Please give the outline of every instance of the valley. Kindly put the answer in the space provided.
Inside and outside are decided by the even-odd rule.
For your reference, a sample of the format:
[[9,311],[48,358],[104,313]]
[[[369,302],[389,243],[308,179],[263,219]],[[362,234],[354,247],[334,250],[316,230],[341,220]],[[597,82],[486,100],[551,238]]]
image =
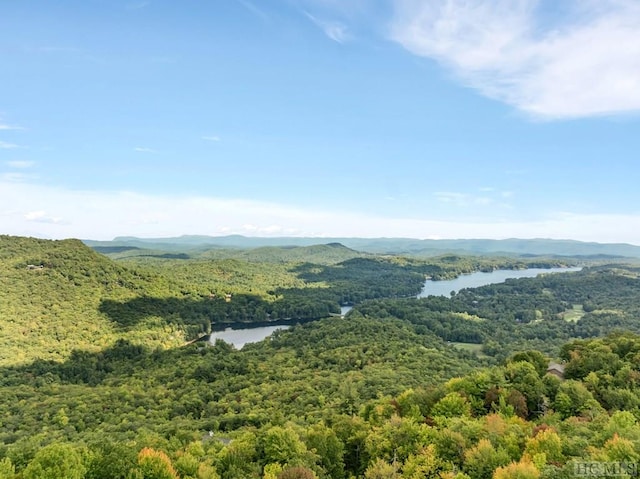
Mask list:
[[[0,261],[2,346],[0,394],[0,478],[52,477],[51,460],[65,470],[56,477],[89,478],[394,478],[449,478],[572,477],[576,461],[632,461],[640,455],[640,372],[640,268],[633,260],[551,256],[465,256],[449,253],[428,258],[403,254],[362,253],[337,244],[249,250],[192,252],[156,250],[153,255],[124,256],[122,251],[93,250],[77,240],[52,241],[0,236]],[[280,319],[290,327],[238,348],[224,341],[191,341],[233,325],[267,324]],[[472,288],[451,288],[444,280],[479,271],[509,270],[526,275],[527,268],[561,268],[561,272],[514,279]],[[426,278],[438,279],[456,294],[421,296]],[[563,378],[546,373],[549,361],[563,364]],[[353,306],[343,317],[340,306]]]

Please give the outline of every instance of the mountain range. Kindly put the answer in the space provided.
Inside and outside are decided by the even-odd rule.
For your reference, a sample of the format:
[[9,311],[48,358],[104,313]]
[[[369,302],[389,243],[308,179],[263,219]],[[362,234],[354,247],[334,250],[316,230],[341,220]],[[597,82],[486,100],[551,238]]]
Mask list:
[[137,248],[173,252],[201,251],[215,249],[249,249],[265,247],[304,247],[322,244],[338,243],[356,251],[380,254],[399,254],[421,256],[435,256],[448,253],[479,255],[497,255],[520,256],[534,255],[557,256],[615,257],[640,258],[640,246],[623,243],[605,243],[585,242],[573,240],[538,239],[423,239],[401,238],[337,238],[303,237],[248,237],[239,235],[215,236],[184,235],[179,237],[157,238],[117,237],[111,241],[84,240],[84,243],[93,248]]

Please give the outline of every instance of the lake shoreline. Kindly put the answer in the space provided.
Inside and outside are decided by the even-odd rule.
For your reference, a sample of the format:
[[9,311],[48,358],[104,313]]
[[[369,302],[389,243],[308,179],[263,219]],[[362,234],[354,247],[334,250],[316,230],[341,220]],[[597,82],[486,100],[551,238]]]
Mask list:
[[582,271],[582,267],[562,266],[563,267],[541,268],[509,269],[498,269],[490,271],[478,271],[462,274],[453,279],[440,280],[428,279],[425,282],[421,291],[416,298],[424,298],[430,296],[444,296],[449,297],[452,291],[456,293],[463,289],[480,287],[492,284],[499,284],[511,279],[531,278],[536,277],[541,274],[550,274]]
[[[541,274],[550,274],[580,271],[582,267],[556,267],[552,268],[502,269],[490,271],[479,271],[460,275],[454,279],[442,280],[425,279],[422,291],[416,296],[406,297],[418,299],[430,296],[441,296],[450,297],[451,290],[457,292],[462,289],[502,283],[509,279],[535,277]],[[344,317],[353,306],[342,305],[340,314],[334,314],[327,316],[312,318],[292,318],[268,320],[253,322],[242,322],[214,323],[210,334],[201,336],[196,342],[206,342],[212,344],[212,338],[222,340],[231,344],[240,349],[247,343],[260,341],[268,337],[277,329],[287,329],[298,324],[304,324],[323,319],[332,318],[340,319]]]

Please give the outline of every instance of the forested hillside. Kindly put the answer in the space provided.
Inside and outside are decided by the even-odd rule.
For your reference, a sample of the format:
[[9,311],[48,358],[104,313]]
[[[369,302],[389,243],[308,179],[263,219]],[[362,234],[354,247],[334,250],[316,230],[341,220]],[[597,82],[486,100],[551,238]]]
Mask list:
[[79,354],[64,363],[41,363],[2,370],[0,452],[3,477],[14,477],[161,478],[438,478],[548,478],[575,477],[575,461],[632,462],[640,458],[640,431],[638,403],[640,336],[622,335],[565,345],[561,354],[567,360],[565,380],[545,373],[547,361],[539,352],[518,353],[499,365],[477,369],[468,358],[443,353],[442,346],[423,335],[417,336],[400,322],[359,319],[354,321],[326,320],[300,327],[238,352],[221,343],[209,348],[193,345],[175,351],[153,352],[123,342],[100,354]]
[[[0,366],[0,479],[195,478],[199,479],[384,478],[492,479],[573,477],[581,462],[616,463],[640,461],[640,268],[626,265],[591,266],[579,272],[546,275],[461,291],[449,297],[414,298],[425,277],[450,277],[473,270],[557,264],[552,260],[481,259],[448,255],[428,261],[398,257],[364,256],[327,264],[267,262],[226,259],[133,258],[112,261],[74,240],[56,242],[0,236],[1,286],[0,321],[3,333],[3,362]],[[284,318],[307,319],[322,318],[273,333],[272,338],[237,349],[223,342],[185,344],[185,339],[220,321]],[[342,302],[356,303],[345,318],[329,315]],[[561,363],[560,370],[546,373],[550,361]]]
[[183,248],[171,248],[171,245],[158,245],[158,249],[143,248],[135,246],[117,246],[93,245],[93,242],[86,242],[95,250],[113,259],[153,258],[166,259],[234,259],[256,263],[272,263],[281,264],[295,262],[306,262],[323,265],[336,263],[358,257],[372,256],[346,247],[339,243],[317,244],[306,246],[265,246],[251,249],[225,248],[206,246]]
[[[212,324],[267,321],[276,319],[299,320],[317,319],[339,313],[341,304],[353,304],[367,299],[415,296],[421,289],[426,276],[453,277],[464,272],[502,267],[523,268],[530,264],[563,264],[554,260],[475,259],[450,256],[427,261],[411,260],[395,257],[353,257],[356,253],[339,245],[302,248],[314,258],[323,257],[324,264],[295,261],[275,261],[259,262],[254,259],[179,259],[172,257],[138,257],[114,261],[92,250],[77,240],[51,241],[0,235],[0,283],[2,298],[0,305],[0,320],[3,330],[1,342],[0,364],[16,364],[36,359],[60,359],[68,357],[74,348],[97,351],[112,344],[118,339],[126,339],[152,348],[178,346],[209,332]],[[349,259],[335,263],[345,253]]]
[[58,359],[68,357],[73,349],[79,348],[97,351],[111,344],[118,338],[125,338],[152,346],[175,346],[183,343],[185,337],[182,325],[169,323],[158,317],[149,316],[137,324],[123,324],[99,312],[101,301],[127,301],[142,294],[163,297],[173,293],[178,289],[170,280],[155,274],[136,271],[116,264],[91,250],[77,240],[52,241],[0,236],[0,319],[2,327],[0,350],[0,364],[15,364],[39,358]]

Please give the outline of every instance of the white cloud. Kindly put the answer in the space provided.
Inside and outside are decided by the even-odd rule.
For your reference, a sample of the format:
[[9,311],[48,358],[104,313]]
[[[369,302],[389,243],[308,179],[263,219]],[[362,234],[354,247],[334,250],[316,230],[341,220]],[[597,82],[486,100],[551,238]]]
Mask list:
[[258,17],[264,21],[268,21],[270,17],[267,13],[258,7],[253,3],[247,0],[235,0],[240,4],[246,9],[254,15]]
[[294,228],[288,228],[275,224],[254,225],[256,224],[247,223],[240,226],[241,227],[225,226],[221,227],[215,232],[218,234],[231,234],[231,233],[248,235],[253,236],[278,236],[295,234],[298,230]]
[[350,35],[348,31],[348,27],[344,24],[338,21],[332,21],[322,20],[315,16],[305,11],[305,15],[317,26],[323,31],[328,38],[338,43],[344,43],[350,39]]
[[0,123],[0,130],[23,130],[23,128],[18,126],[6,124],[4,123]]
[[18,182],[28,180],[29,176],[22,173],[14,172],[7,172],[5,173],[0,173],[0,181],[14,182]]
[[287,0],[302,12],[313,12],[317,16],[321,13],[324,15],[343,19],[354,22],[363,20],[370,23],[373,23],[373,14],[378,11],[381,3],[380,0]]
[[24,215],[24,218],[28,221],[33,221],[47,214],[43,211],[36,211],[34,212],[29,212]]
[[13,149],[20,148],[20,146],[16,144],[0,141],[0,149]]
[[61,217],[55,217],[48,215],[46,211],[40,211],[34,211],[28,212],[24,215],[24,219],[29,222],[34,222],[50,224],[57,225],[65,223]]
[[151,149],[153,148],[143,147],[135,147],[134,150],[135,152],[152,153],[157,153],[157,150]]
[[453,217],[447,221],[422,218],[396,218],[362,214],[346,211],[327,211],[299,208],[287,205],[247,200],[196,196],[162,196],[120,191],[82,191],[38,185],[25,182],[10,182],[0,178],[0,205],[11,205],[11,211],[3,213],[1,234],[34,235],[33,226],[37,223],[37,236],[55,238],[76,237],[88,239],[109,239],[121,235],[133,235],[143,237],[174,236],[185,234],[241,234],[265,236],[293,235],[297,236],[336,237],[493,238],[568,238],[588,241],[640,243],[640,213],[623,215],[608,214],[592,215],[560,213],[535,221],[470,221]]
[[219,136],[215,135],[211,135],[207,136],[202,136],[202,139],[208,141],[214,142],[218,142],[222,140],[221,139]]
[[23,169],[30,168],[36,164],[32,161],[20,160],[16,160],[12,161],[7,161],[5,164],[11,168]]
[[395,15],[391,29],[391,38],[416,55],[432,58],[452,69],[461,81],[487,96],[507,103],[531,115],[546,118],[575,118],[639,111],[640,105],[640,2],[633,0],[565,0],[555,17],[542,17],[544,2],[540,0],[435,0],[426,2],[421,0],[395,0]]
[[[492,205],[496,202],[491,197],[474,195],[465,193],[455,192],[434,192],[434,198],[441,203],[449,204],[464,208],[474,206],[485,206]],[[485,193],[489,193],[491,190],[484,190]]]
[[461,205],[466,204],[467,195],[462,193],[448,192],[435,192],[434,196],[436,200],[442,203],[451,203]]
[[493,204],[493,199],[486,197],[478,196],[480,197],[475,197],[474,196],[473,201],[476,205],[487,206]]

